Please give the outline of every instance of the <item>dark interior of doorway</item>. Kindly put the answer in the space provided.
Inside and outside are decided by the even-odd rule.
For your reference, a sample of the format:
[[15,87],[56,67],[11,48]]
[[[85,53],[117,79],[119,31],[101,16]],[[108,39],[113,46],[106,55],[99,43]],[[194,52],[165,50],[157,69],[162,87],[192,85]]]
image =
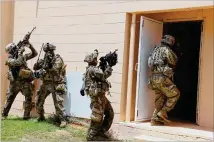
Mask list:
[[189,21],[191,22],[187,22],[165,23],[164,25],[163,34],[169,34],[175,37],[176,39],[176,43],[174,47],[174,50],[177,54],[179,58],[176,69],[175,70],[174,80],[176,85],[180,91],[181,95],[174,109],[169,112],[169,118],[183,121],[187,121],[192,123],[196,123],[196,115],[197,101],[198,79],[199,61],[199,57],[201,37],[201,31],[202,21]]

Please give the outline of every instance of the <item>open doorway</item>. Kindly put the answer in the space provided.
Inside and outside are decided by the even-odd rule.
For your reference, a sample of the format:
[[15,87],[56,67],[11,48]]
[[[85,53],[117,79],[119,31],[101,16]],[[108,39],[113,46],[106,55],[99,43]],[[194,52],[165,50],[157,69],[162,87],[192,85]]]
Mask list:
[[181,93],[181,95],[174,109],[169,112],[169,119],[173,120],[184,121],[195,123],[197,122],[197,105],[198,83],[198,77],[200,49],[201,44],[202,21],[196,21],[164,23],[156,20],[141,16],[141,25],[140,29],[138,59],[137,77],[136,96],[135,117],[135,121],[145,121],[150,119],[154,110],[155,92],[150,89],[147,85],[147,81],[152,72],[148,68],[148,58],[153,49],[152,47],[159,44],[161,39],[161,36],[165,34],[169,34],[175,37],[176,43],[173,49],[178,55],[179,59],[176,67],[174,77],[174,81]]
[[201,21],[192,21],[188,22],[165,23],[164,22],[163,29],[163,34],[169,34],[175,37],[176,39],[176,43],[174,48],[176,53],[178,54],[179,58],[175,72],[174,79],[176,85],[180,91],[181,95],[175,107],[169,114],[169,118],[172,119],[187,121],[192,123],[196,123],[196,113],[197,105],[198,77],[199,63],[200,49],[202,26],[203,22]]

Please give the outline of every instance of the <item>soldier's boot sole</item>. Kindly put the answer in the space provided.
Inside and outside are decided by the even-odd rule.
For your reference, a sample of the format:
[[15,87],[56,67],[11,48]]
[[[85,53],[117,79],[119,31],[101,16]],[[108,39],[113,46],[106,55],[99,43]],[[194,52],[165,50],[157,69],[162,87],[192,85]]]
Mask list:
[[96,136],[92,138],[86,138],[87,141],[109,141],[109,139],[107,138],[105,138],[101,136]]
[[151,120],[151,126],[163,126],[165,123],[161,121],[155,120]]
[[25,116],[24,115],[23,120],[28,120],[32,117],[28,116]]
[[42,115],[43,116],[39,116],[37,119],[38,123],[40,121],[45,121],[45,117]]

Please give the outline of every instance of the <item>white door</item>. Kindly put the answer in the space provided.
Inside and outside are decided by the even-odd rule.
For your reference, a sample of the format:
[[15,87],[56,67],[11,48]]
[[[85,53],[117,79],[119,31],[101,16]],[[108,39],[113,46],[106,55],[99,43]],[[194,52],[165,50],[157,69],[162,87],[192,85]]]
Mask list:
[[151,74],[148,68],[148,64],[147,63],[149,55],[153,50],[155,46],[156,45],[160,44],[161,36],[162,38],[163,27],[163,23],[152,19],[147,18],[142,16],[141,18],[140,29],[139,46],[137,75],[137,79],[136,98],[135,117],[135,121],[143,121],[150,120],[154,109],[154,105],[155,93],[147,87],[147,82],[148,78]]

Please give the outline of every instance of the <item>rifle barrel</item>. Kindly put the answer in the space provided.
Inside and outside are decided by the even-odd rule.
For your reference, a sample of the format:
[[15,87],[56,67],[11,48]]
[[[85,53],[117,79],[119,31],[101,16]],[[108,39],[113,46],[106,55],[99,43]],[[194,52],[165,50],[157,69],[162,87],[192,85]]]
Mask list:
[[35,29],[37,28],[35,26],[30,33],[31,34],[34,30]]

